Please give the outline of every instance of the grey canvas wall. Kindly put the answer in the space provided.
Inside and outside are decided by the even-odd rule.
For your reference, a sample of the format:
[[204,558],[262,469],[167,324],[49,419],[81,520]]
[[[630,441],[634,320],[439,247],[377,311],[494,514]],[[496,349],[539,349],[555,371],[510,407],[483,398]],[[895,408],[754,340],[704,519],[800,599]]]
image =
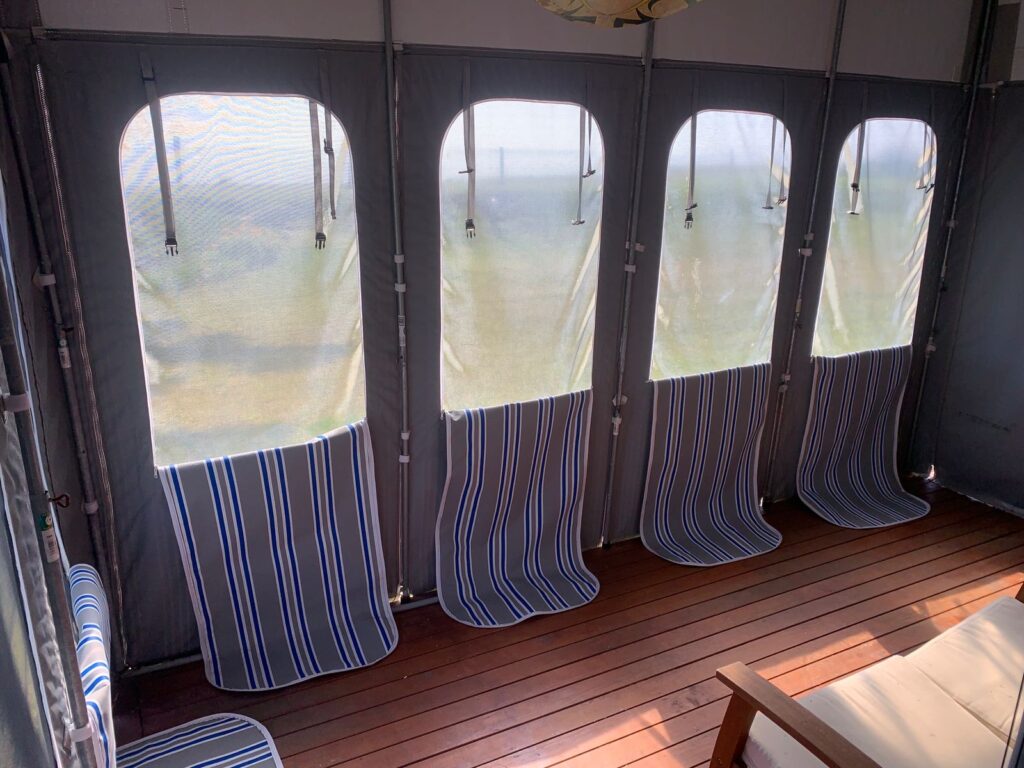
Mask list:
[[[82,400],[97,399],[98,415],[92,448],[105,454],[106,466],[98,466],[122,563],[127,664],[140,665],[188,653],[198,648],[192,614],[166,509],[154,474],[130,260],[123,213],[117,152],[123,126],[146,104],[137,58],[143,49],[152,57],[161,93],[205,91],[301,94],[319,99],[319,58],[330,60],[333,107],[352,141],[357,189],[368,399],[389,587],[396,586],[398,506],[396,487],[400,400],[390,234],[383,50],[378,46],[151,36],[131,39],[57,33],[17,49],[22,110],[45,192],[44,209],[68,306],[82,305],[72,320],[90,347],[92,386]],[[607,459],[630,189],[637,136],[634,123],[643,73],[637,59],[524,54],[407,46],[399,61],[401,173],[407,260],[412,436],[409,587],[419,595],[433,588],[432,534],[443,482],[444,447],[439,390],[439,281],[438,162],[443,134],[462,106],[462,71],[471,67],[471,99],[506,98],[549,99],[586,105],[599,123],[607,155],[593,373],[594,407],[583,523],[584,546],[598,544]],[[654,71],[638,237],[647,249],[640,255],[631,317],[624,417],[611,520],[612,540],[636,535],[650,415],[649,357],[657,281],[666,160],[672,139],[694,109],[742,109],[773,113],[784,120],[793,138],[793,173],[773,350],[773,370],[783,371],[799,277],[799,245],[806,228],[826,81],[820,74],[658,63]],[[914,398],[941,253],[942,208],[962,126],[964,95],[960,87],[944,84],[846,77],[838,82],[833,122],[825,141],[815,257],[809,265],[778,463],[769,497],[789,497],[807,408],[810,348],[838,155],[847,135],[863,117],[907,117],[932,121],[938,139],[940,169],[924,276],[909,397]],[[56,145],[70,227],[67,248],[63,247],[49,189],[31,80],[31,60],[40,59],[54,116]],[[32,241],[23,233],[18,250],[24,284],[32,274]],[[40,330],[37,357],[54,356],[52,337]],[[70,436],[57,430],[50,442],[70,459]],[[49,410],[59,410],[58,392],[43,394]],[[691,103],[693,79],[700,79],[700,101]],[[769,425],[778,401],[774,384],[769,404]],[[72,544],[83,548],[84,533],[78,532]]]
[[1020,360],[1024,342],[1024,220],[1021,193],[1024,183],[1024,86],[1014,85],[986,91],[980,100],[977,129],[973,132],[963,201],[951,255],[948,288],[939,318],[935,361],[926,386],[926,402],[915,446],[915,464],[924,472],[933,464],[940,482],[967,495],[1024,512],[1024,365]]

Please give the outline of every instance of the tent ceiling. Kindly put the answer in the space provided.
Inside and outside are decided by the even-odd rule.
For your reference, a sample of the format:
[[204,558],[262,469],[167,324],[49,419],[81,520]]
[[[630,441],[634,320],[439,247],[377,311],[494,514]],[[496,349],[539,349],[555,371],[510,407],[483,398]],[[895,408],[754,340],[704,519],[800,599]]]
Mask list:
[[[362,0],[204,0],[90,0],[38,0],[44,25],[53,28],[141,32],[181,32],[370,41],[383,39],[379,3]],[[835,7],[835,0],[707,0],[659,22],[655,54],[657,58],[813,70],[826,69]],[[408,43],[633,56],[641,56],[644,33],[643,28],[603,29],[568,23],[543,10],[534,0],[394,0],[395,40]],[[849,4],[840,70],[851,73],[946,81],[958,81],[973,0],[854,0]]]

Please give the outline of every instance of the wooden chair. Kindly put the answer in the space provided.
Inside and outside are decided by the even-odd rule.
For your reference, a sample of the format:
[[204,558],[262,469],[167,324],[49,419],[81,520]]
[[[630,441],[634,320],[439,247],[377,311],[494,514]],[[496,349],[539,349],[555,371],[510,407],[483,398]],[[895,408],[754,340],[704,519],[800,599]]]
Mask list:
[[[735,663],[717,670],[717,678],[731,689],[732,693],[716,743],[711,761],[712,768],[742,768],[741,758],[755,715],[760,712],[830,768],[881,768],[878,764],[842,735],[781,690],[742,663]],[[1015,598],[1024,604],[1024,584]]]

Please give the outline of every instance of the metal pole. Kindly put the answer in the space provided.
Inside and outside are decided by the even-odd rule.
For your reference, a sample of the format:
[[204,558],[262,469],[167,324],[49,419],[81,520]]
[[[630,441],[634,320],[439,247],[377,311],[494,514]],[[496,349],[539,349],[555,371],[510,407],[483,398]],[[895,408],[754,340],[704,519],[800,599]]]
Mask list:
[[65,325],[50,254],[44,231],[31,169],[15,106],[14,93],[10,71],[11,49],[8,38],[4,34],[3,41],[4,58],[0,70],[0,84],[4,101],[7,106],[7,122],[11,133],[18,166],[19,179],[23,187],[38,257],[38,274],[33,280],[47,295],[56,340],[66,404],[70,419],[78,464],[83,502],[94,557],[105,584],[111,584],[106,548],[98,515],[99,505],[96,499],[91,464],[86,442],[72,364],[72,358],[68,340],[68,329]]
[[[946,224],[942,259],[922,370],[906,452],[912,451],[919,424],[921,405],[931,358],[936,349],[935,340],[950,256],[953,231],[955,227],[965,171],[970,137],[974,121],[981,80],[986,62],[990,41],[992,10],[995,0],[985,0],[982,20],[979,28],[973,64],[968,110],[963,131],[953,192]],[[940,420],[944,406],[946,389],[943,385],[938,412]],[[934,446],[930,457],[934,459]],[[956,338],[955,331],[951,338]]]
[[405,263],[398,163],[398,99],[396,83],[391,0],[382,0],[385,51],[391,196],[393,231],[398,341],[398,359],[401,377],[401,421],[399,469],[398,581],[396,595],[399,604],[412,597],[407,587],[407,547],[409,503],[410,421],[407,349],[407,330]]
[[629,322],[632,299],[633,280],[636,270],[636,253],[643,248],[637,244],[638,225],[642,187],[651,82],[655,27],[656,22],[649,22],[642,61],[643,67],[643,85],[634,125],[637,141],[631,195],[631,204],[627,243],[626,244],[625,279],[620,307],[620,327],[618,341],[618,363],[616,392],[612,402],[613,408],[609,454],[602,514],[601,545],[607,548],[611,543],[609,537],[610,517],[614,488],[614,472],[617,456],[617,446],[622,416],[622,409],[626,401],[623,391],[628,343]]
[[807,222],[808,230],[804,236],[803,244],[799,251],[801,259],[797,294],[790,333],[787,346],[785,370],[780,377],[778,391],[779,395],[770,437],[767,470],[767,493],[771,493],[774,485],[774,475],[787,394],[791,377],[796,335],[801,323],[803,300],[808,260],[813,254],[813,244],[815,237],[813,230],[823,169],[825,148],[830,122],[838,63],[841,47],[847,0],[838,1],[831,58],[827,75],[825,101]]
[[[32,516],[39,535],[45,585],[54,625],[62,674],[67,691],[71,720],[71,738],[73,752],[83,767],[96,768],[96,756],[90,735],[91,731],[75,650],[77,641],[53,518],[51,503],[37,460],[29,392],[20,358],[12,301],[5,285],[0,287],[0,353],[6,373],[8,392],[2,395],[4,419],[13,410]],[[2,69],[5,91],[8,85],[9,73],[5,63]],[[11,516],[23,513],[23,509],[10,509]]]

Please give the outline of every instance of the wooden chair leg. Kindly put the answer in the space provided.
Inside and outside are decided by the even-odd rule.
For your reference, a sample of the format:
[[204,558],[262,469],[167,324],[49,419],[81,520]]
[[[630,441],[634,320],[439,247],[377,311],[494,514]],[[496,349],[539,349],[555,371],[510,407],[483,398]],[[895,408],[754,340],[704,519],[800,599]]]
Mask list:
[[731,768],[738,765],[756,712],[755,708],[737,694],[732,694],[716,742],[711,761],[712,768]]

